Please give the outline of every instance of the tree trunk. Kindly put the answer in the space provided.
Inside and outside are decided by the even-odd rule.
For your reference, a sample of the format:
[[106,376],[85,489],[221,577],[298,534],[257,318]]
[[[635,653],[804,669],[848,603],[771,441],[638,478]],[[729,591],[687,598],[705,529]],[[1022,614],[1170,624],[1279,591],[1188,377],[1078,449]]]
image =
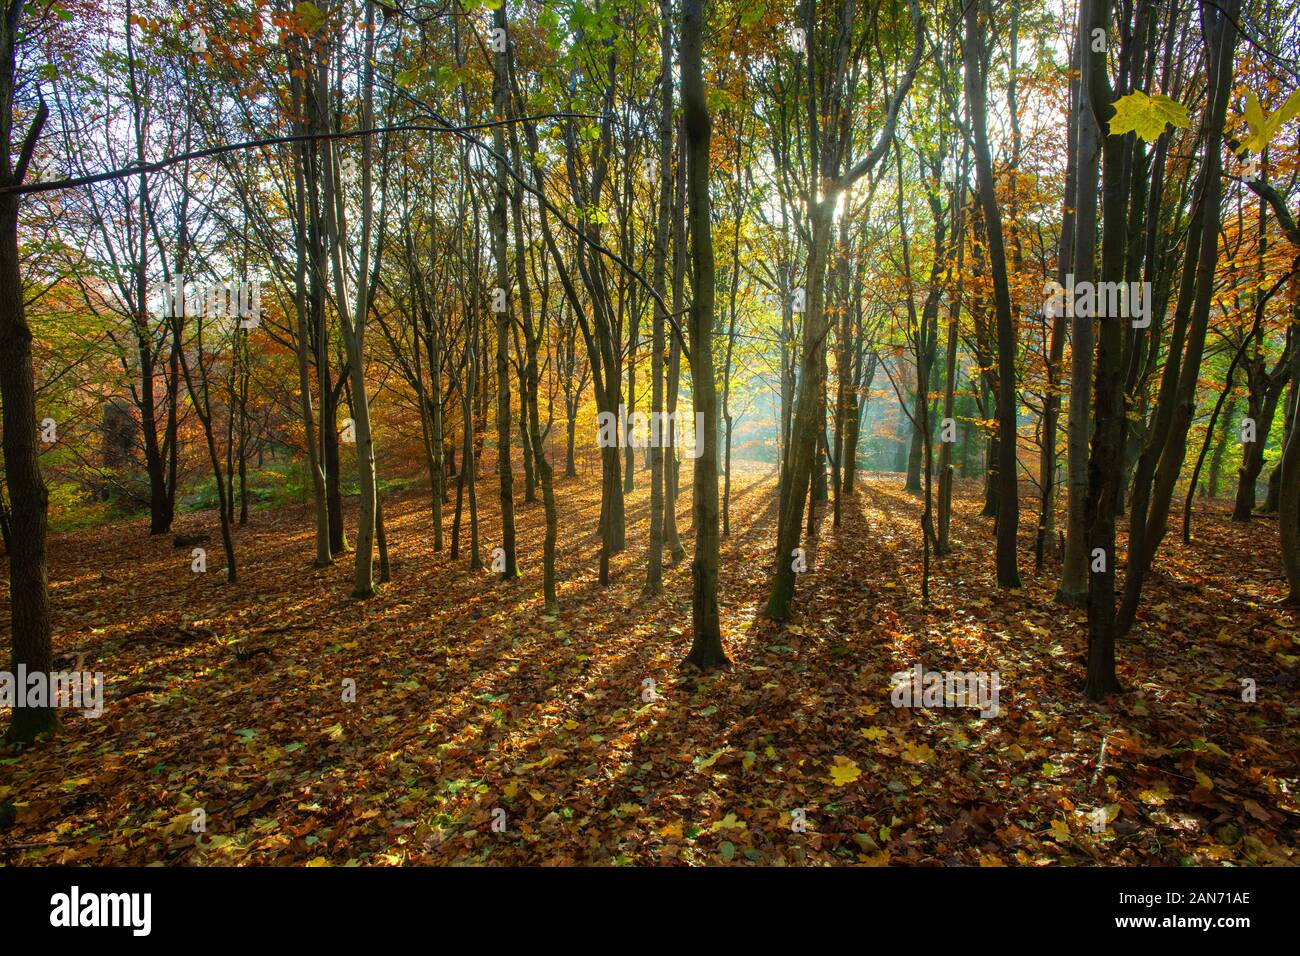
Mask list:
[[[10,671],[15,673],[21,664],[30,673],[48,674],[52,669],[51,625],[48,590],[47,541],[48,494],[37,457],[37,417],[32,359],[32,335],[25,314],[18,245],[18,195],[0,194],[0,400],[3,406],[3,443],[5,474],[12,503],[9,544],[9,586],[12,634]],[[16,10],[0,22],[0,185],[18,185],[23,181],[29,158],[49,112],[42,103],[24,144],[16,168],[12,165],[13,143],[15,48],[21,12]],[[13,707],[8,739],[27,743],[42,733],[58,731],[59,721],[55,707]]]
[[1019,510],[1018,496],[1015,363],[1017,343],[1009,289],[1001,214],[998,204],[987,135],[986,78],[983,74],[984,37],[978,24],[978,11],[974,3],[966,8],[966,44],[965,59],[966,87],[974,139],[973,148],[977,177],[978,196],[985,219],[993,284],[997,339],[998,388],[997,399],[998,436],[998,512],[996,534],[996,560],[998,586],[1017,589],[1020,585],[1016,553]]
[[[497,439],[504,568],[500,573],[500,580],[510,580],[519,576],[517,561],[511,453],[511,416],[510,379],[508,358],[509,310],[511,303],[509,264],[507,260],[507,189],[508,175],[504,127],[499,124],[492,127],[497,177],[495,203],[492,214],[492,243],[497,273],[498,293],[505,302],[495,302],[496,332]],[[495,115],[505,118],[509,112],[507,73],[507,40],[495,51],[493,59],[493,95]],[[493,25],[507,37],[506,4],[502,1],[493,12]]]
[[695,436],[700,445],[694,464],[693,500],[695,552],[692,568],[693,643],[685,662],[706,671],[729,663],[721,641],[718,605],[718,580],[720,553],[718,480],[718,411],[712,347],[714,288],[714,254],[711,227],[709,186],[711,122],[706,103],[702,63],[704,0],[683,0],[680,49],[693,277],[693,292],[689,318],[692,389],[697,422],[702,420],[703,436]]
[[664,357],[667,316],[658,301],[667,299],[667,255],[672,213],[671,182],[673,112],[671,0],[660,0],[660,104],[658,139],[659,185],[651,281],[658,296],[653,306],[651,373],[652,377],[651,402],[652,419],[662,423],[657,430],[652,428],[650,448],[651,480],[649,544],[645,592],[653,595],[662,592],[665,500],[665,431],[671,431],[672,426],[664,427]]
[[[1089,559],[1086,524],[1084,512],[1088,486],[1087,466],[1090,440],[1093,349],[1093,318],[1078,315],[1073,301],[1067,301],[1064,306],[1071,317],[1071,367],[1067,429],[1067,512],[1065,547],[1056,601],[1073,606],[1084,606],[1087,601]],[[1095,270],[1095,258],[1099,173],[1100,129],[1094,113],[1086,83],[1080,83],[1076,111],[1076,140],[1069,145],[1075,153],[1077,176],[1075,199],[1075,234],[1072,267],[1076,282],[1092,281]],[[1091,55],[1090,13],[1081,6],[1075,41],[1082,69]]]

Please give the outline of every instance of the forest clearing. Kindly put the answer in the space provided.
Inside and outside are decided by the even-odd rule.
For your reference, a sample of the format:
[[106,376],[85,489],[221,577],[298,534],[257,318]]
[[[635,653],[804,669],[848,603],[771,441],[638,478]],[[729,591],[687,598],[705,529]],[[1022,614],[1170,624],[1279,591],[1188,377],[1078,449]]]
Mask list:
[[[358,609],[341,568],[302,574],[304,508],[259,512],[239,535],[245,588],[235,600],[217,580],[195,588],[185,555],[130,526],[54,539],[51,590],[59,598],[55,654],[109,674],[105,713],[12,769],[10,788],[28,799],[7,839],[9,862],[124,864],[669,864],[721,862],[1016,865],[1295,863],[1294,799],[1281,784],[1297,765],[1300,715],[1276,699],[1242,704],[1239,676],[1292,693],[1297,611],[1279,605],[1281,569],[1221,507],[1206,514],[1193,546],[1154,578],[1150,605],[1125,648],[1119,677],[1129,692],[1101,711],[1080,700],[1084,615],[1052,604],[1053,579],[1027,577],[1024,589],[989,600],[991,531],[973,482],[958,489],[962,533],[936,573],[930,610],[919,601],[918,504],[891,474],[865,475],[839,531],[820,521],[804,611],[782,628],[759,613],[771,561],[773,472],[749,462],[737,467],[736,530],[724,544],[722,631],[729,655],[744,667],[686,678],[676,667],[690,645],[679,622],[690,605],[689,568],[672,568],[660,596],[645,596],[637,570],[646,549],[634,545],[615,563],[609,588],[598,587],[596,535],[564,535],[560,614],[545,615],[535,565],[507,587],[432,552],[426,496],[412,492],[387,498],[394,583]],[[891,706],[890,677],[918,660],[934,670],[973,665],[1002,675],[998,720],[968,709],[902,709]],[[591,529],[600,501],[577,479],[558,484],[561,526]],[[539,505],[519,511],[520,547],[530,553],[545,534]],[[629,535],[643,541],[649,496],[630,495]],[[488,507],[481,516],[484,538],[495,541],[500,520]],[[191,832],[193,807],[205,809],[206,835]],[[509,814],[506,834],[490,829],[495,808]],[[1096,807],[1109,815],[1102,834],[1089,827]],[[791,831],[793,809],[806,811],[806,832]],[[340,687],[355,678],[356,704],[343,703]],[[176,524],[182,532],[213,517],[197,513]]]

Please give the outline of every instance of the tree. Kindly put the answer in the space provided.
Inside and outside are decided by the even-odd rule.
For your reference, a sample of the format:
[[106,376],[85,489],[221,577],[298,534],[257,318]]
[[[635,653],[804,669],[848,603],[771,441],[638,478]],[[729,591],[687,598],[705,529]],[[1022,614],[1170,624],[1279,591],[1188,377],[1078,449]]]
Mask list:
[[[3,446],[6,478],[11,504],[9,553],[12,626],[11,671],[24,666],[29,673],[49,673],[52,669],[51,629],[48,590],[47,551],[48,494],[37,458],[37,426],[32,359],[32,334],[26,319],[18,249],[19,194],[0,191],[0,400],[3,404]],[[16,102],[19,94],[16,69],[19,48],[25,40],[24,3],[11,0],[0,20],[0,188],[22,185],[49,112],[41,101],[22,141],[16,142]],[[57,731],[60,722],[54,707],[15,707],[8,735],[14,741],[29,742],[42,733]]]
[[720,542],[718,474],[718,410],[712,346],[714,295],[714,256],[709,188],[710,152],[712,123],[706,102],[703,74],[703,36],[706,0],[683,0],[680,33],[680,52],[690,235],[693,272],[692,299],[688,326],[693,400],[698,422],[702,422],[703,434],[694,464],[693,505],[696,549],[692,563],[692,605],[693,641],[685,662],[704,670],[730,664],[721,641],[718,605],[718,583]]
[[1015,359],[1017,339],[1013,320],[1001,215],[995,189],[987,129],[986,74],[986,56],[976,3],[965,6],[965,82],[973,139],[973,151],[977,177],[976,193],[984,216],[993,281],[997,336],[998,393],[997,397],[998,447],[997,581],[1000,587],[1017,589],[1020,585],[1016,548],[1019,510],[1016,426],[1017,412]]

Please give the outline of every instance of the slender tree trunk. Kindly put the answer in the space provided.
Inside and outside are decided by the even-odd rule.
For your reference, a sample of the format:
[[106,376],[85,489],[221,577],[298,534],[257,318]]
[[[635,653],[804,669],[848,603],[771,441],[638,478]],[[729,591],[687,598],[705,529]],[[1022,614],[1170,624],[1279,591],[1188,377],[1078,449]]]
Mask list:
[[[1206,107],[1204,156],[1202,166],[1200,211],[1192,219],[1199,227],[1188,230],[1189,254],[1184,268],[1193,269],[1195,278],[1185,354],[1182,361],[1168,431],[1151,490],[1149,512],[1137,507],[1137,493],[1130,520],[1130,556],[1116,633],[1125,635],[1133,623],[1140,598],[1143,579],[1166,532],[1172,496],[1186,453],[1186,437],[1195,411],[1195,398],[1207,330],[1217,261],[1222,167],[1221,152],[1237,32],[1233,24],[1240,9],[1240,0],[1227,0],[1222,8],[1202,8],[1200,12],[1211,40],[1208,55],[1211,62],[1209,96]],[[1178,311],[1186,314],[1186,300],[1180,289]],[[1136,493],[1144,490],[1139,482]]]
[[703,436],[698,436],[693,481],[695,552],[692,568],[693,643],[685,662],[705,670],[730,664],[721,641],[718,605],[718,582],[720,551],[718,484],[718,410],[712,348],[714,289],[714,254],[711,227],[709,186],[711,121],[706,104],[702,58],[705,0],[683,0],[680,49],[693,277],[693,293],[689,318],[692,389],[697,422],[702,420]]
[[[346,265],[343,248],[347,240],[341,198],[335,195],[337,184],[332,157],[327,164],[326,191],[327,227],[334,264],[336,300],[341,311],[352,305],[353,313],[350,319],[344,318],[343,338],[348,361],[360,488],[360,501],[354,564],[353,598],[363,599],[374,595],[374,551],[377,517],[378,488],[365,368],[364,336],[369,307],[369,291],[372,236],[371,137],[362,137],[361,142],[361,229],[359,262],[353,299],[349,299],[346,286]],[[373,6],[366,5],[366,46],[363,65],[362,128],[373,127]]]
[[[511,453],[511,407],[508,353],[511,301],[509,264],[507,260],[507,190],[508,174],[504,127],[499,124],[492,127],[497,177],[495,203],[492,214],[492,248],[496,263],[498,290],[493,298],[496,318],[496,365],[498,466],[504,566],[500,574],[500,580],[510,580],[519,576],[517,561]],[[496,115],[506,117],[509,112],[509,96],[507,76],[507,39],[493,55],[493,96]],[[507,37],[506,5],[502,1],[493,12],[493,25]],[[499,295],[505,302],[495,301]]]
[[[1055,518],[1057,443],[1061,402],[1060,381],[1066,335],[1067,313],[1064,302],[1056,302],[1053,311],[1047,362],[1047,381],[1043,400],[1042,439],[1039,470],[1040,496],[1038,526],[1035,545],[1035,568],[1041,570],[1047,555],[1056,553]],[[1075,210],[1078,171],[1079,81],[1076,74],[1070,81],[1070,113],[1067,144],[1067,161],[1061,232],[1058,248],[1056,282],[1063,287],[1074,270]],[[1072,67],[1078,71],[1082,44],[1077,38],[1072,55]]]
[[1020,586],[1016,552],[1019,510],[1017,462],[1017,395],[1015,374],[1016,336],[1009,289],[1001,214],[998,204],[987,135],[986,78],[983,74],[984,37],[978,22],[978,11],[975,3],[966,7],[966,88],[974,140],[973,147],[977,178],[977,193],[985,219],[993,284],[997,339],[998,392],[997,397],[998,438],[998,512],[996,534],[997,581],[1001,588],[1016,588]]
[[651,465],[650,527],[645,590],[649,595],[662,592],[663,556],[665,541],[665,432],[671,432],[672,425],[664,426],[664,358],[667,317],[659,301],[667,301],[667,254],[672,214],[672,148],[673,110],[671,0],[660,0],[660,105],[658,140],[658,158],[659,176],[652,281],[657,297],[653,305],[651,373],[652,378],[651,401],[652,420],[661,423],[657,429],[652,428],[650,453]]
[[[962,230],[959,225],[955,232],[955,240],[958,249],[957,266],[958,279],[949,310],[945,363],[944,420],[953,422],[955,429],[955,392],[958,340],[958,326],[963,288],[962,270],[964,257],[964,246],[962,238]],[[943,441],[940,447],[939,476],[938,525],[936,555],[943,556],[951,552],[950,539],[954,469],[951,460],[953,442]],[[959,200],[959,210],[964,204],[964,189]]]
[[[685,209],[686,205],[685,160],[678,163],[675,187],[673,222],[672,284],[672,308],[674,316],[683,314],[685,301],[686,247]],[[685,556],[685,549],[680,539],[677,523],[676,506],[678,496],[680,463],[676,451],[674,430],[670,428],[664,442],[665,478],[664,541],[672,564],[677,565]],[[674,334],[671,341],[666,383],[668,416],[670,421],[676,423],[681,365],[681,344]]]
[[[1087,462],[1090,440],[1093,349],[1093,318],[1078,314],[1073,301],[1067,301],[1064,306],[1071,317],[1071,369],[1067,431],[1067,514],[1065,548],[1056,600],[1070,606],[1083,606],[1087,600],[1088,576],[1088,543],[1084,511],[1088,486]],[[1076,283],[1091,282],[1094,276],[1099,176],[1100,131],[1086,83],[1080,83],[1076,111],[1077,140],[1070,146],[1076,152],[1075,236],[1072,266]],[[1081,6],[1075,42],[1081,68],[1091,60],[1090,13]]]
[[1233,430],[1233,423],[1236,416],[1237,399],[1234,394],[1228,404],[1223,426],[1219,431],[1218,440],[1215,444],[1215,449],[1211,457],[1210,470],[1207,481],[1208,487],[1203,493],[1212,500],[1218,498],[1222,465],[1229,437]]

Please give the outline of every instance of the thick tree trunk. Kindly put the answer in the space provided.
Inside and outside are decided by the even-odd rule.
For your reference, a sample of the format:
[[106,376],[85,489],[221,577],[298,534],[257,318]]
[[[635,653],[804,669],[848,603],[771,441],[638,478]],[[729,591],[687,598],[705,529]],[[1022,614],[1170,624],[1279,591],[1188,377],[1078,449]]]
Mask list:
[[[0,400],[3,404],[3,443],[5,474],[12,503],[9,544],[9,589],[11,612],[11,673],[21,665],[30,673],[48,674],[53,668],[48,588],[47,541],[48,492],[41,473],[37,453],[37,419],[32,359],[32,334],[26,320],[18,248],[18,196],[0,194]],[[0,185],[21,184],[25,171],[25,159],[20,158],[17,170],[11,167],[14,69],[17,16],[0,23],[0,126],[6,137],[0,144]],[[15,742],[29,742],[42,733],[58,731],[59,721],[55,707],[13,707],[8,737]],[[47,115],[43,105],[27,138],[33,145]]]
[[808,495],[820,432],[821,350],[825,348],[824,279],[834,208],[834,196],[814,204],[811,210],[811,238],[806,275],[807,286],[803,341],[802,367],[791,429],[777,540],[776,567],[766,606],[766,614],[776,620],[786,620],[791,616],[795,579],[792,554],[799,544],[804,514],[804,503]]
[[1232,517],[1233,522],[1250,522],[1255,506],[1257,495],[1257,483],[1265,463],[1265,449],[1281,395],[1281,386],[1267,381],[1259,391],[1253,390],[1249,398],[1247,415],[1255,422],[1255,440],[1248,443],[1243,443],[1242,464],[1238,474],[1238,484]]
[[1300,402],[1293,411],[1289,440],[1285,446],[1279,467],[1281,471],[1279,495],[1279,533],[1285,573],[1289,588],[1288,601],[1292,604],[1300,604]]

